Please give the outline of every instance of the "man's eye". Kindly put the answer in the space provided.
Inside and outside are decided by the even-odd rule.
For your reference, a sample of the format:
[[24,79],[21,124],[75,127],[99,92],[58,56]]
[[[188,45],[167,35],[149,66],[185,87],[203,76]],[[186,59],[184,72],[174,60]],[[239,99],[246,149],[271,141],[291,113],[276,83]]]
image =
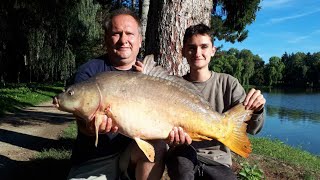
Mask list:
[[121,34],[118,32],[112,32],[112,34],[110,35],[115,36]]

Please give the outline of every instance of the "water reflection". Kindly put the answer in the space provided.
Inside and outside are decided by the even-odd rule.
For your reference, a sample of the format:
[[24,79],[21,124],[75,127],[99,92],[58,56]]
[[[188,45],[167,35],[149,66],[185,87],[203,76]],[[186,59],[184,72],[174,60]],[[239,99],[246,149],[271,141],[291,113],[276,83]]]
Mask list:
[[320,112],[307,112],[303,110],[293,109],[282,107],[278,107],[270,105],[267,105],[266,110],[267,116],[269,116],[278,117],[280,121],[284,120],[293,121],[314,121],[314,123],[320,123]]
[[315,154],[320,154],[320,136],[315,135],[320,131],[320,108],[319,104],[320,98],[320,91],[310,90],[305,91],[297,90],[288,90],[274,89],[263,92],[264,95],[267,100],[266,109],[266,121],[264,126],[261,132],[258,136],[268,137],[278,139],[282,141],[287,144],[297,147],[301,148]]

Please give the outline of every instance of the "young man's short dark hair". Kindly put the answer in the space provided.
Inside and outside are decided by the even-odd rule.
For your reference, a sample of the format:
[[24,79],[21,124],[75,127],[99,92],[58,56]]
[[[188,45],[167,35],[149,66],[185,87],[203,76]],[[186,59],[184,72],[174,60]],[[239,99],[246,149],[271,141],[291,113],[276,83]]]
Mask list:
[[199,24],[191,26],[186,29],[185,34],[183,40],[183,44],[185,44],[189,38],[190,38],[194,35],[200,34],[201,35],[207,35],[211,37],[212,37],[212,33],[210,28],[206,25],[202,23]]

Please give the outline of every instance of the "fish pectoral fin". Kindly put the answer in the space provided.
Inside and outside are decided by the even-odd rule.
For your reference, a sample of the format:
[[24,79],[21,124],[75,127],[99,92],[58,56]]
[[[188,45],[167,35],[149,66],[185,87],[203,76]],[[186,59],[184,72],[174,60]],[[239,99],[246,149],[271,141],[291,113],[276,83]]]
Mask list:
[[152,145],[148,142],[136,137],[135,139],[134,137],[134,139],[139,147],[143,152],[150,162],[154,162],[155,155],[155,151],[153,145]]
[[99,128],[102,122],[103,122],[104,116],[105,115],[102,115],[96,114],[94,119],[95,123],[94,121],[95,127],[95,136],[96,134],[95,146],[97,147],[98,142]]
[[213,139],[206,136],[202,135],[201,135],[197,133],[195,133],[189,132],[191,133],[188,132],[189,135],[193,141],[198,141],[209,140],[209,141]]

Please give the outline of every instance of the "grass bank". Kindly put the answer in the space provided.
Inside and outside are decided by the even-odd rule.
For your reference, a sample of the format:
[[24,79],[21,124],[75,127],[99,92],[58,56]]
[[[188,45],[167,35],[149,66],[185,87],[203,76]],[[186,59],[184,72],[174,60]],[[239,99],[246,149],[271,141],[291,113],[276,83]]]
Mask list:
[[[251,156],[247,159],[242,158],[238,156],[234,156],[235,165],[238,172],[247,165],[246,163],[250,164],[249,168],[251,171],[254,166],[263,171],[264,176],[268,179],[298,179],[313,180],[320,179],[320,156],[312,154],[308,152],[301,149],[290,146],[278,140],[272,140],[268,138],[264,138],[250,137],[253,149]],[[242,167],[238,167],[242,165]]]
[[51,100],[53,96],[62,91],[63,87],[63,83],[48,84],[23,83],[19,84],[6,84],[6,86],[0,88],[0,116],[7,112],[15,112],[24,107],[33,106],[42,102]]

